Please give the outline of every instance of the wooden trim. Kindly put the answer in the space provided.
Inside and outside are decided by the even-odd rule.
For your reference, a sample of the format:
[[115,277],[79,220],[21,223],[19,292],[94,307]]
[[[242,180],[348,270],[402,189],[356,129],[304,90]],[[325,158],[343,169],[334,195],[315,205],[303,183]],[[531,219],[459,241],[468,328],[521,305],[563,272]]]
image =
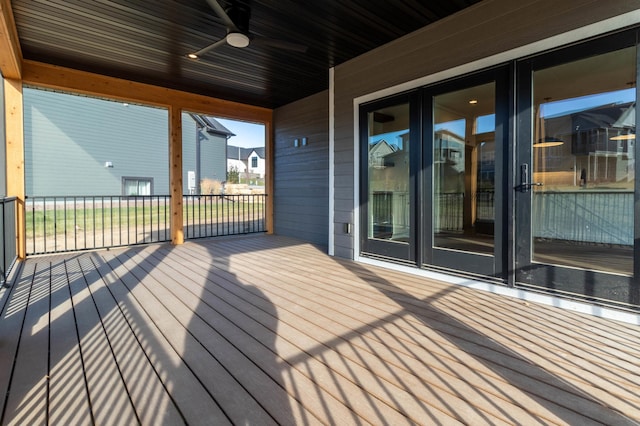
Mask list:
[[269,233],[273,232],[273,116],[271,109],[238,103],[122,79],[32,61],[24,60],[22,69],[23,83],[46,88],[79,93],[162,107],[169,109],[170,154],[171,227],[172,241],[175,245],[184,243],[182,201],[182,151],[181,112],[186,111],[233,119],[260,123],[265,125],[265,146],[267,155],[266,189],[268,193],[266,211],[266,228]]
[[17,209],[16,216],[17,226],[16,233],[17,255],[20,260],[26,258],[25,219],[24,207],[25,197],[24,163],[23,108],[22,85],[21,80],[4,79],[5,110],[6,164],[6,174],[7,196],[15,196],[17,200]]
[[0,70],[5,78],[20,79],[22,72],[22,53],[20,47],[18,35],[14,19],[10,0],[0,0]]
[[24,60],[23,67],[23,83],[54,89],[70,91],[96,96],[100,96],[163,107],[178,106],[185,111],[213,115],[219,117],[264,123],[270,122],[272,113],[270,109],[210,97],[126,80],[32,61]]
[[273,133],[272,118],[264,125],[265,131],[265,154],[266,158],[265,165],[265,188],[267,196],[266,198],[265,225],[267,234],[274,234],[274,137]]
[[182,128],[181,109],[176,106],[169,107],[169,133],[170,137],[169,146],[169,160],[170,168],[169,172],[170,178],[170,193],[171,197],[170,206],[170,214],[171,238],[172,244],[179,245],[184,243],[183,216],[183,200],[182,161]]

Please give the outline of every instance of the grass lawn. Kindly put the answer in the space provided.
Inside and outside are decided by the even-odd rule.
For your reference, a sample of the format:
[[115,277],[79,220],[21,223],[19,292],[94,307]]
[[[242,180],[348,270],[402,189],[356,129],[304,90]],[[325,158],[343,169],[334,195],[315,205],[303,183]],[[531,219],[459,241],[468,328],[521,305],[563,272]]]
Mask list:
[[[158,229],[169,228],[170,218],[169,205],[162,202],[146,202],[128,203],[127,199],[119,203],[115,199],[112,207],[94,207],[93,203],[82,204],[78,203],[74,210],[72,204],[65,209],[62,201],[54,207],[53,203],[47,205],[46,209],[41,205],[35,207],[27,203],[26,220],[26,230],[28,238],[49,237],[56,235],[79,233],[88,233],[127,229]],[[203,197],[183,205],[183,216],[185,226],[203,223],[234,220],[248,220],[261,219],[263,215],[264,205],[261,198],[258,202],[245,202],[241,199],[233,202],[226,199]]]

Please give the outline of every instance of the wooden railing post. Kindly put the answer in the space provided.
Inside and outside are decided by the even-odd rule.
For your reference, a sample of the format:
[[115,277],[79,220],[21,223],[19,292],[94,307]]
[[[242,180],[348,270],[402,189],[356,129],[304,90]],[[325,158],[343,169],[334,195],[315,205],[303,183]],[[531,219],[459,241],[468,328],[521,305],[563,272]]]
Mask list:
[[16,254],[19,259],[24,259],[26,255],[26,249],[25,200],[24,150],[23,114],[23,101],[22,80],[4,79],[5,115],[6,161],[6,172],[7,196],[16,196]]
[[169,170],[170,184],[170,210],[171,240],[174,245],[184,244],[183,214],[183,192],[182,169],[182,131],[181,108],[174,105],[169,108],[169,133],[170,137],[169,156],[170,172]]

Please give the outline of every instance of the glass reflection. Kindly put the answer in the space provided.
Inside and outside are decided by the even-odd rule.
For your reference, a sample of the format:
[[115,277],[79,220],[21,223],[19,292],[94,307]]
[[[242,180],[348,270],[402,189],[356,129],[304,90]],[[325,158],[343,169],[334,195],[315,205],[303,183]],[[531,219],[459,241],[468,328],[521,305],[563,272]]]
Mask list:
[[409,155],[410,136],[409,125],[409,104],[403,104],[368,113],[368,186],[369,190],[368,215],[368,238],[408,243],[410,236]]
[[636,104],[635,73],[635,51],[630,48],[534,72],[534,96],[533,181],[543,185],[534,187],[532,203],[533,261],[632,275],[633,221],[633,201],[635,182],[635,108]]
[[495,83],[482,85],[434,97],[433,175],[433,212],[434,246],[439,247],[479,253],[492,254],[494,249],[495,141]]

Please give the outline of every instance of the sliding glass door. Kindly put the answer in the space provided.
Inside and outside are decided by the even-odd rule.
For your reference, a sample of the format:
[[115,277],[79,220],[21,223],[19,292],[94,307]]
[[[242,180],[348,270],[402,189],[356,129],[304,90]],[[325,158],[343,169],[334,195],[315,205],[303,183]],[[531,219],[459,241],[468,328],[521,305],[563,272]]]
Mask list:
[[638,179],[636,132],[638,87],[638,30],[629,30],[433,85],[360,107],[361,150],[361,254],[411,262],[420,267],[441,269],[491,278],[508,285],[570,295],[593,301],[640,307],[640,191],[636,183]]
[[521,119],[517,142],[519,185],[515,194],[517,209],[516,282],[585,296],[593,300],[603,299],[638,304],[638,289],[634,282],[638,263],[636,246],[638,209],[635,205],[638,199],[636,157],[637,51],[634,32],[615,35],[589,44],[522,62],[519,66],[519,111]]
[[503,245],[503,172],[505,137],[508,103],[506,96],[509,78],[506,68],[500,68],[462,79],[431,87],[426,90],[424,98],[424,195],[424,264],[460,270],[490,276],[501,276]]

